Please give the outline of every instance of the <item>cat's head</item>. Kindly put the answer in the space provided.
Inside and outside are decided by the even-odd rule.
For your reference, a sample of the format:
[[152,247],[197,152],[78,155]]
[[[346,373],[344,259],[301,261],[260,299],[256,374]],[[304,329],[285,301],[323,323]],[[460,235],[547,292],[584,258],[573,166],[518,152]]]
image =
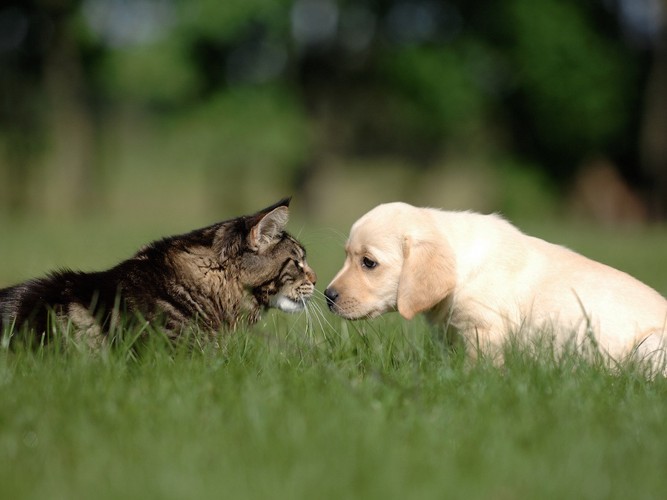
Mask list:
[[284,230],[289,218],[289,203],[291,199],[287,198],[250,216],[241,217],[222,227],[216,236],[215,245],[223,261],[229,258],[233,259],[243,285],[252,292],[262,306],[275,308],[288,312],[301,311],[313,294],[316,281],[316,274],[307,263],[305,248],[293,237]]

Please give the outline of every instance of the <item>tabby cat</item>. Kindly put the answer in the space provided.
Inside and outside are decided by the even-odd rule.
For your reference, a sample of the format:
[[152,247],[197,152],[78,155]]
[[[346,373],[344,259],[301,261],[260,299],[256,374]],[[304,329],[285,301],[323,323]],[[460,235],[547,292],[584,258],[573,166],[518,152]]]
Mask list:
[[181,235],[165,238],[143,247],[131,258],[106,271],[89,273],[64,270],[0,290],[0,323],[6,330],[31,332],[40,341],[47,340],[61,327],[71,325],[77,336],[92,345],[100,345],[118,325],[121,318],[132,317],[164,326],[170,336],[175,337],[187,326],[196,323],[210,332],[257,322],[263,309],[274,307],[283,311],[294,312],[302,310],[314,291],[316,275],[306,262],[305,248],[284,230],[289,216],[289,197],[253,215],[239,217]]

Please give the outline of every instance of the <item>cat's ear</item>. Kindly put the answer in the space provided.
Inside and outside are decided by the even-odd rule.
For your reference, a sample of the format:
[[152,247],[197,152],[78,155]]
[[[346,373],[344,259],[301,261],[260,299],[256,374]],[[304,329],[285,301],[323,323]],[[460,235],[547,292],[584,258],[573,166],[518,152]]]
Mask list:
[[283,205],[275,208],[268,212],[256,218],[256,222],[250,227],[247,240],[249,247],[256,252],[261,253],[273,244],[276,239],[284,230],[289,219],[289,210],[287,206]]

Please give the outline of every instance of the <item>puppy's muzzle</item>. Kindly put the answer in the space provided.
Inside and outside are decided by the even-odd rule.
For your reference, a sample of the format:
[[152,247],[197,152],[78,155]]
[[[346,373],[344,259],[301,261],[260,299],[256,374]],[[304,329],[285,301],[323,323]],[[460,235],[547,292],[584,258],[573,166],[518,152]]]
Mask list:
[[324,294],[326,298],[327,304],[330,310],[334,311],[335,303],[336,301],[339,296],[339,294],[334,288],[328,287],[330,288],[325,289]]

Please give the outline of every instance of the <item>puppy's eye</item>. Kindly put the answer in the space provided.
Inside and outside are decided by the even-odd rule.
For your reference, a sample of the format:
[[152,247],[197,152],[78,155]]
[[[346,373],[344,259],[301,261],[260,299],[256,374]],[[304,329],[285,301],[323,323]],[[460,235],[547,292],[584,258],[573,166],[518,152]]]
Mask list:
[[377,266],[377,262],[376,262],[371,259],[365,256],[362,260],[362,267],[369,269],[373,269]]

